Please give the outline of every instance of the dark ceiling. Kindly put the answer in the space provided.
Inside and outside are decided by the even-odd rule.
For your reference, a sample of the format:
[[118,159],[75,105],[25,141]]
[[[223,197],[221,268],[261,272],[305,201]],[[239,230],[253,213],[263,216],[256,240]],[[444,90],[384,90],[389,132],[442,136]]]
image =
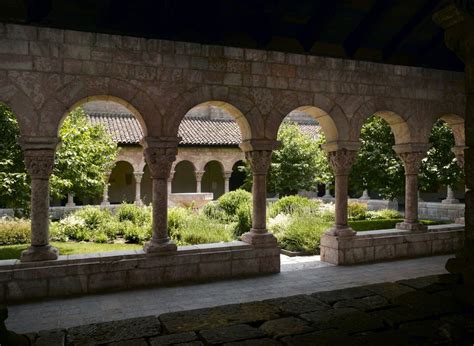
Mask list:
[[201,1],[165,0],[0,0],[0,21],[32,24],[36,25],[176,40],[254,48],[346,58],[463,71],[463,63],[444,46],[442,30],[430,19],[440,0],[251,0],[205,0]]

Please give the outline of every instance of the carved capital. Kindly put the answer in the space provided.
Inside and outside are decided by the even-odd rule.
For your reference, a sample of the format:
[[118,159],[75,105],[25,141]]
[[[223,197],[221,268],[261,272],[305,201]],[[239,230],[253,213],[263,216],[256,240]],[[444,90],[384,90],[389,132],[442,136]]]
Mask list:
[[176,158],[177,152],[177,148],[156,147],[147,147],[144,151],[145,158],[149,168],[151,177],[154,179],[167,179],[169,178],[172,165]]
[[327,153],[330,164],[333,170],[335,175],[349,175],[351,167],[355,161],[356,156],[358,151],[351,150],[345,149],[347,148],[343,148],[335,151],[330,151]]
[[229,173],[229,171],[225,171],[223,174],[224,179],[230,179],[230,178],[232,174],[231,170]]
[[134,178],[136,183],[140,183],[142,179],[144,173],[142,172],[133,172]]
[[25,165],[28,172],[32,179],[49,179],[50,175],[51,175],[54,163],[54,150],[43,149],[45,150],[25,150],[24,155]]
[[422,159],[426,156],[426,152],[422,151],[418,152],[401,152],[397,153],[404,165],[405,171],[405,175],[417,175],[419,172],[419,167],[420,169]]
[[250,164],[253,174],[261,175],[265,175],[269,168],[271,162],[272,150],[255,150],[253,151],[249,151],[245,152],[245,156],[247,160]]
[[195,175],[197,181],[201,181],[203,176],[205,172],[206,171],[197,171],[196,170]]

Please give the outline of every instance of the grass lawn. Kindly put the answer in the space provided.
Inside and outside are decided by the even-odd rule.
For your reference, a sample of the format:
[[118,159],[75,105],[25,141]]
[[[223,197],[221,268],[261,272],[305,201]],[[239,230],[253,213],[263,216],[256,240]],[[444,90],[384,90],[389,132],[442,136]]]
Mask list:
[[[90,253],[123,250],[131,250],[142,249],[144,246],[137,244],[104,244],[88,242],[52,242],[51,245],[59,249],[60,255]],[[28,248],[29,244],[22,244],[20,245],[10,245],[0,246],[0,260],[9,259],[19,259],[22,251]]]

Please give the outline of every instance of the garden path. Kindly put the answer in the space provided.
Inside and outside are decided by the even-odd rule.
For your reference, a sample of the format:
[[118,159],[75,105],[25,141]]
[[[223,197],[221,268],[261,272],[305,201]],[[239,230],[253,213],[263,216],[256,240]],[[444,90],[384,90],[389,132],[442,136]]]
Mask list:
[[42,301],[9,306],[9,317],[7,321],[7,328],[15,332],[24,333],[57,328],[67,328],[80,325],[154,315],[165,313],[231,304],[331,290],[376,283],[399,280],[446,273],[444,266],[449,256],[438,256],[398,261],[351,266],[333,266],[319,261],[319,256],[292,258],[282,255],[282,270],[280,274],[234,280],[137,290]]

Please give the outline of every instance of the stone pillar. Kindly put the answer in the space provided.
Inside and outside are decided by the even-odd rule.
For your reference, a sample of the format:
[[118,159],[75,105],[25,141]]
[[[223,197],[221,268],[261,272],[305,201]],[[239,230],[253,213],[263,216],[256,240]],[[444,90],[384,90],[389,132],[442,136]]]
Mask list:
[[357,233],[348,226],[348,215],[347,211],[348,203],[348,177],[352,166],[356,157],[357,151],[346,148],[336,148],[336,150],[332,150],[328,145],[323,146],[327,152],[329,161],[334,173],[335,179],[335,223],[333,227],[326,232],[327,235],[343,237],[353,236]]
[[135,205],[139,206],[143,205],[143,203],[141,199],[141,181],[143,176],[143,172],[133,172],[136,185],[135,190]]
[[103,195],[103,199],[100,205],[103,207],[109,206],[110,205],[108,191],[110,175],[112,175],[111,174],[110,170],[109,172],[106,172],[104,176],[104,186]]
[[252,196],[253,200],[252,221],[252,230],[242,235],[242,241],[249,243],[256,246],[277,246],[276,238],[266,230],[266,198],[267,194],[266,185],[266,175],[270,165],[271,161],[272,150],[278,146],[278,142],[265,140],[249,140],[244,142],[240,145],[241,149],[245,152],[245,156],[251,167],[252,171]]
[[368,190],[366,189],[365,188],[361,197],[358,198],[361,200],[370,200],[370,196]]
[[196,182],[196,191],[197,193],[201,193],[202,191],[202,179],[205,172],[206,171],[197,171],[195,172]]
[[177,251],[177,247],[169,238],[167,226],[168,198],[168,187],[171,168],[177,154],[177,147],[179,139],[170,137],[161,138],[155,137],[145,137],[142,141],[145,158],[149,168],[152,181],[152,225],[153,233],[151,241],[145,244],[144,249],[145,253],[155,253],[170,254]]
[[459,200],[455,198],[453,189],[448,184],[447,189],[447,195],[446,199],[442,200],[442,203],[445,204],[455,204],[459,203]]
[[393,147],[397,154],[403,162],[405,171],[405,213],[404,222],[396,224],[396,228],[398,229],[414,231],[426,231],[427,227],[419,222],[418,217],[418,175],[421,164],[421,160],[426,156],[426,152],[428,148],[427,144],[416,143],[418,144],[404,144],[396,145]]
[[[457,162],[458,165],[464,173],[464,150],[468,148],[464,146],[456,146],[451,149],[451,150],[455,155]],[[465,217],[460,217],[455,219],[455,223],[460,224],[465,224]],[[465,191],[467,191],[467,187],[465,185]]]
[[229,185],[229,181],[232,174],[232,172],[224,172],[223,176],[224,178],[224,184],[225,182],[224,189],[224,193],[226,193],[230,191]]
[[23,150],[26,169],[31,178],[31,246],[26,250],[21,253],[21,261],[24,262],[50,260],[54,260],[58,258],[58,250],[49,244],[49,179],[53,168],[55,151],[59,140],[55,137],[22,137],[19,142]]
[[[456,1],[447,4],[434,14],[433,18],[435,22],[445,30],[445,44],[465,63],[465,90],[466,100],[465,123],[465,143],[467,147],[464,151],[464,157],[463,155],[465,179],[467,189],[465,195],[465,245],[463,250],[456,254],[456,258],[448,260],[446,267],[449,272],[462,275],[464,283],[474,286],[474,196],[473,192],[474,184],[474,68],[474,12],[470,1]],[[466,289],[465,299],[474,305],[474,298],[472,294],[473,286]]]
[[321,196],[325,199],[332,199],[333,197],[330,192],[330,188],[331,184],[330,183],[326,183],[325,186],[325,192],[324,196]]
[[72,193],[68,193],[67,196],[67,202],[65,206],[68,207],[72,207],[76,206],[75,202],[74,201],[74,195]]

